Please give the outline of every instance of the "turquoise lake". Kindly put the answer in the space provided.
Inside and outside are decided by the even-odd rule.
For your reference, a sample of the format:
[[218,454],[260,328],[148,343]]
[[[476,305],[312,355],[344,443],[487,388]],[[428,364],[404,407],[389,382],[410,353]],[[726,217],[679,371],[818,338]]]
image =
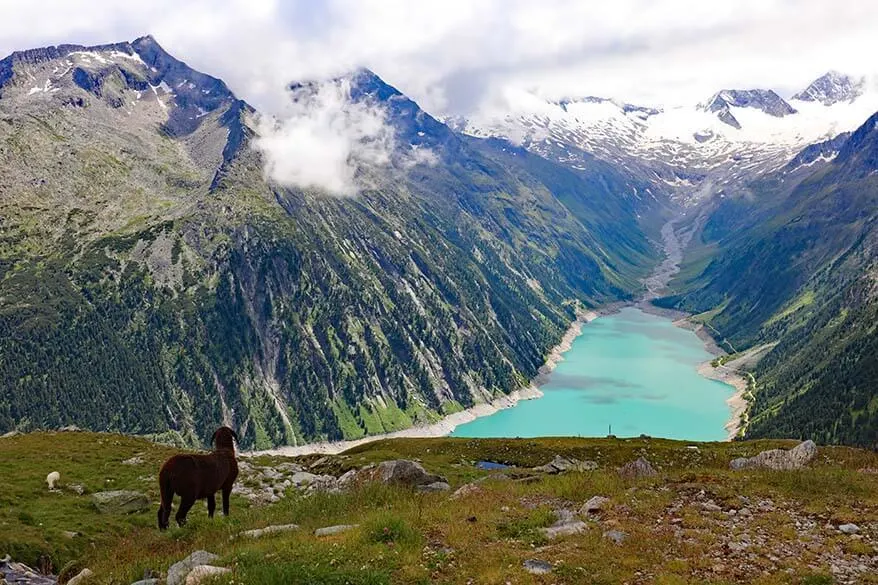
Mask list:
[[645,313],[635,308],[626,308],[616,314],[599,318],[587,324],[542,388],[544,397],[519,402],[516,406],[457,427],[451,436],[468,437],[606,436],[611,425],[613,434],[622,437],[644,434],[654,437],[704,441],[726,439],[724,426],[732,415],[726,400],[735,392],[731,386],[699,376],[696,366],[712,357],[695,333],[674,326],[669,319]]

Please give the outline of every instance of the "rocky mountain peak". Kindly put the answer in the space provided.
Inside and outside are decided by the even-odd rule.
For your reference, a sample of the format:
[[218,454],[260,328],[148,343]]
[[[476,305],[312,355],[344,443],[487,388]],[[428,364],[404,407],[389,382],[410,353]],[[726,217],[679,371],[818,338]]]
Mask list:
[[721,121],[735,128],[740,129],[741,125],[732,112],[731,107],[744,108],[755,108],[775,117],[781,117],[798,112],[774,91],[761,89],[739,90],[732,90],[726,89],[715,94],[704,104],[700,106],[702,110],[715,113]]
[[866,80],[862,77],[856,78],[852,76],[834,71],[829,71],[811,83],[807,88],[792,97],[796,100],[822,103],[827,106],[842,102],[854,102],[863,92]]

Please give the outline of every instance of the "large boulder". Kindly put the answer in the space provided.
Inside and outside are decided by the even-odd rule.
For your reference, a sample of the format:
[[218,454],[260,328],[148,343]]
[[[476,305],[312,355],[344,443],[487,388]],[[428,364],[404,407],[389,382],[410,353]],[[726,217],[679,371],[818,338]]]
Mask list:
[[443,477],[428,473],[418,462],[407,460],[393,460],[383,462],[378,465],[375,472],[376,478],[384,483],[413,487],[422,486],[439,483],[447,483]]
[[764,451],[753,457],[735,459],[729,463],[732,470],[753,469],[759,468],[777,470],[784,470],[799,469],[813,460],[817,453],[817,446],[812,440],[806,440],[790,450],[776,449]]
[[110,514],[125,514],[139,512],[149,509],[150,503],[146,495],[135,491],[118,490],[114,491],[99,492],[92,495],[92,502],[99,512]]

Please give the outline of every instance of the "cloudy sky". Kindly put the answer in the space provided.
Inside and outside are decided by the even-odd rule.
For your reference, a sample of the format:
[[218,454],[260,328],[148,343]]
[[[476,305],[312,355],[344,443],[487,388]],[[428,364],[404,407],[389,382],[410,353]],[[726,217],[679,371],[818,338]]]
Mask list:
[[142,2],[100,0],[0,0],[0,52],[63,43],[104,43],[152,34],[168,51],[197,68],[225,79],[235,92],[265,111],[280,108],[285,98],[282,89],[289,80],[332,75],[359,65],[372,69],[434,113],[467,113],[489,102],[507,88],[532,90],[551,98],[582,95],[602,95],[651,106],[699,102],[722,87],[771,87],[785,95],[794,92],[828,69],[873,75],[878,67],[872,64],[878,49],[878,2],[863,0],[614,0],[608,3],[567,0],[157,0]]

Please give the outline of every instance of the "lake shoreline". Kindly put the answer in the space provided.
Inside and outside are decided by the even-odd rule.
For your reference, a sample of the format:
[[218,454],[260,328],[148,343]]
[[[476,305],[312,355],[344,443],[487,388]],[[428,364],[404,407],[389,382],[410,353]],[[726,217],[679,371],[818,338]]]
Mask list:
[[380,440],[396,438],[430,438],[450,435],[456,427],[482,417],[491,415],[501,410],[514,407],[519,401],[540,398],[543,394],[539,387],[544,385],[573,343],[582,333],[583,326],[601,316],[612,314],[631,304],[625,303],[612,303],[593,309],[580,312],[559,341],[548,353],[545,361],[529,384],[508,394],[443,417],[439,421],[426,425],[415,426],[397,431],[372,435],[352,440],[315,442],[297,446],[285,446],[266,450],[242,452],[241,457],[252,457],[266,455],[292,457],[313,454],[333,455],[361,445]]

